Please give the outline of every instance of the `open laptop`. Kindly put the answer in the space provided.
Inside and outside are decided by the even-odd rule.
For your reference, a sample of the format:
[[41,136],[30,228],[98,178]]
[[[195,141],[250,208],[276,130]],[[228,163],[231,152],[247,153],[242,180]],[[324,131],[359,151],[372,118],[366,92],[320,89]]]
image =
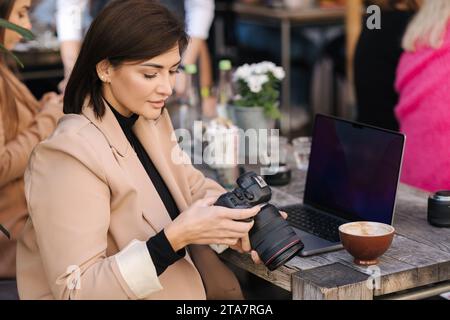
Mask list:
[[395,207],[397,188],[399,183],[405,138],[403,134],[329,116],[318,114],[315,119],[310,157],[303,200],[303,205],[296,205],[279,208],[288,213],[288,220],[300,237],[305,246],[299,255],[306,256],[342,248],[339,236],[338,227],[342,224],[354,221],[371,221],[392,224]]

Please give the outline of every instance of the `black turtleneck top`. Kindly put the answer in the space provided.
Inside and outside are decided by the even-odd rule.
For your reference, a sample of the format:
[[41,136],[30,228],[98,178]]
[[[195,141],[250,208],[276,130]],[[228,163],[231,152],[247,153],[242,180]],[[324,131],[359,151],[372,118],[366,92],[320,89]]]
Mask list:
[[[136,113],[129,117],[125,117],[115,110],[113,106],[107,102],[116,118],[122,130],[130,144],[136,153],[140,161],[163,202],[172,220],[176,218],[179,214],[179,210],[170,192],[161,176],[156,168],[142,145],[132,130],[135,123],[139,117]],[[151,257],[156,269],[158,277],[161,274],[172,264],[185,256],[185,248],[175,252],[166,237],[163,229],[156,235],[148,240],[146,244]]]

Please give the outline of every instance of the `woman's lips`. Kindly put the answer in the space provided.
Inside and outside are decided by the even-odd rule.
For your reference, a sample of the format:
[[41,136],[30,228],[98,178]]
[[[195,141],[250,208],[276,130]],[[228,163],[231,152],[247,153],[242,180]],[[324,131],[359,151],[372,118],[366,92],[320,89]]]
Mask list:
[[165,100],[162,100],[158,101],[149,101],[153,106],[157,108],[161,108],[164,107],[165,103]]

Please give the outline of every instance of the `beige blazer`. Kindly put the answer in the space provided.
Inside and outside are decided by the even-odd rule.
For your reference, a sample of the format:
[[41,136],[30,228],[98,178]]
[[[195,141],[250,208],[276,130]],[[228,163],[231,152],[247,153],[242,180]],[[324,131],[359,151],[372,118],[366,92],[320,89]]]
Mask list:
[[[56,126],[58,119],[63,116],[62,109],[51,107],[41,108],[40,104],[24,84],[20,82],[14,74],[6,67],[0,63],[1,74],[0,79],[0,112],[0,223],[10,232],[12,239],[10,240],[0,232],[0,278],[15,278],[16,272],[16,241],[22,230],[28,216],[27,206],[24,191],[24,175],[30,155],[34,147],[52,133]],[[19,120],[17,134],[11,138],[6,138],[12,134],[6,131],[6,124],[1,111],[10,107],[6,100],[7,95],[15,98]],[[9,84],[10,91],[6,91],[5,82]]]
[[[205,299],[207,294],[209,298],[241,298],[242,294],[235,277],[208,246],[190,246],[187,256],[169,267],[158,277],[145,242],[171,222],[170,216],[140,161],[122,131],[111,110],[105,103],[106,112],[102,120],[97,120],[91,107],[85,107],[81,115],[67,115],[62,118],[52,136],[34,149],[25,176],[25,191],[30,216],[18,245],[17,256],[17,277],[19,294],[22,299]],[[163,178],[181,211],[185,210],[191,203],[206,196],[226,192],[219,184],[205,177],[189,163],[179,163],[181,159],[188,160],[172,137],[173,129],[168,113],[166,109],[157,121],[150,121],[140,117],[132,128]],[[225,249],[216,247],[217,252]]]

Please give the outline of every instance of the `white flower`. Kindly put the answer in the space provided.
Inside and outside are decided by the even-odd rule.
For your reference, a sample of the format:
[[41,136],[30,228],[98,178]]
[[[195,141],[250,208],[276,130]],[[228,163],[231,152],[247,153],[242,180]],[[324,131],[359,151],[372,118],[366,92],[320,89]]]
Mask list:
[[247,86],[249,86],[251,92],[252,91],[254,93],[259,93],[261,91],[262,87],[262,85],[258,83],[251,83]]
[[272,71],[272,73],[276,79],[280,80],[284,79],[285,75],[285,73],[283,69],[284,68],[279,67],[275,67]]
[[282,67],[277,67],[273,62],[267,61],[263,61],[263,62],[251,64],[245,64],[236,69],[233,75],[233,81],[236,82],[240,80],[245,82],[252,93],[258,93],[261,91],[264,84],[269,81],[269,75],[272,74],[277,80],[281,81],[285,77],[285,73]]
[[265,61],[255,64],[252,65],[253,69],[253,72],[256,74],[266,74],[269,72],[270,72],[276,67],[274,63],[266,61]]
[[244,64],[235,71],[233,78],[234,81],[240,80],[240,79],[245,81],[252,73],[252,69],[250,65],[246,64]]
[[262,75],[261,75],[254,74],[249,77],[246,80],[248,86],[252,92],[257,93],[261,91],[262,87],[265,83],[269,81],[269,80],[268,76],[264,74]]

